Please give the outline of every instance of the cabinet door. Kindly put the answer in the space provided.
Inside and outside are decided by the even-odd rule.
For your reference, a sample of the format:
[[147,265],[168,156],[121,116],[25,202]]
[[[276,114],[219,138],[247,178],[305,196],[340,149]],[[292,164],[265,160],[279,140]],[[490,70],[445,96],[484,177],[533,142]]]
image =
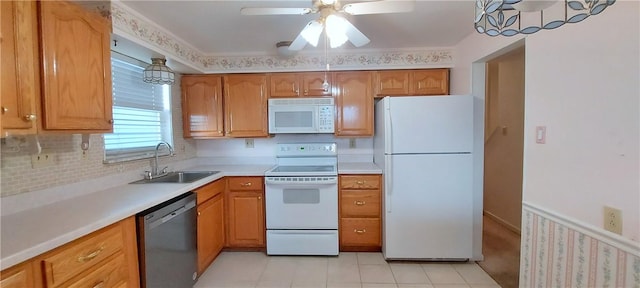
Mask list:
[[[22,263],[4,270],[0,274],[0,287],[7,288],[14,288],[35,287],[33,286],[40,287],[39,281],[35,281],[34,272],[34,267],[39,267],[33,264],[36,264],[30,261]],[[4,4],[4,1],[0,1],[0,4]]]
[[8,134],[35,134],[37,129],[36,122],[36,108],[39,90],[39,81],[37,29],[37,10],[35,1],[0,1],[2,38],[0,52],[1,58],[0,63],[2,72],[0,114],[1,123],[0,128],[2,138]]
[[275,73],[270,75],[270,92],[271,92],[269,97],[273,98],[280,97],[298,97],[300,90],[299,82],[297,73]]
[[[331,85],[331,75],[327,72],[314,72],[310,73],[302,73],[301,76],[302,80],[303,94],[302,96],[307,97],[319,97],[332,96]],[[328,86],[322,84],[326,82]]]
[[183,125],[184,138],[199,138],[220,137],[224,136],[223,116],[222,85],[222,77],[210,75],[204,76],[197,76],[183,76],[181,81],[182,99]]
[[43,70],[42,83],[44,115],[43,128],[50,130],[74,130],[82,132],[94,131],[103,133],[112,131],[112,92],[110,54],[110,23],[99,15],[85,10],[75,4],[64,1],[40,1],[40,8],[41,51]]
[[237,75],[229,75],[224,77],[225,91],[224,99],[225,113],[225,127],[226,135],[232,137],[268,137],[267,106],[268,95],[267,84],[267,76],[263,74],[239,74]]
[[228,244],[232,247],[264,247],[264,237],[265,233],[264,218],[263,199],[261,191],[253,191],[249,192],[230,192],[228,202],[228,237]]
[[198,262],[198,270],[200,275],[205,271],[222,249],[224,245],[224,217],[223,194],[218,194],[218,195],[202,204],[198,205],[197,236]]
[[374,110],[372,88],[372,76],[371,72],[365,71],[360,72],[336,72],[334,76],[334,80],[336,92],[335,98],[336,112],[336,136],[373,136],[373,114]]
[[385,97],[383,96],[404,95],[409,95],[409,71],[377,71],[376,74],[376,81],[375,79],[376,87],[376,96]]
[[449,95],[449,73],[448,69],[429,69],[427,70],[418,70],[412,72],[412,77],[410,93],[414,95]]

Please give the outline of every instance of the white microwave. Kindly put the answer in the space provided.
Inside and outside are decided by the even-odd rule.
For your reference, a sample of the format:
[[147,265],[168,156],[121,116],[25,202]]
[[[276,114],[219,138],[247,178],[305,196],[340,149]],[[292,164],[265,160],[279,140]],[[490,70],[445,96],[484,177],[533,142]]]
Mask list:
[[268,100],[268,111],[269,133],[334,133],[334,114],[335,110],[333,98],[276,98]]

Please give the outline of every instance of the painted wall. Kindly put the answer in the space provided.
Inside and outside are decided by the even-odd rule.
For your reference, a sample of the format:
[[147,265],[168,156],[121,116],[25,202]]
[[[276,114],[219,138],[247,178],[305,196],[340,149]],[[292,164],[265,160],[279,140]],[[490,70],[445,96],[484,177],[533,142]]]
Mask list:
[[[42,148],[52,153],[55,162],[52,166],[33,168],[31,162],[31,156],[35,150],[35,136],[4,139],[1,148],[0,160],[1,170],[0,177],[1,197],[39,190],[83,181],[113,174],[131,171],[137,171],[142,172],[150,169],[150,160],[146,159],[115,164],[103,164],[104,150],[104,141],[101,134],[95,134],[90,136],[90,147],[85,156],[80,148],[81,135],[42,135],[38,136],[39,141]],[[177,81],[172,87],[172,109],[174,144],[176,156],[168,158],[162,157],[159,162],[163,165],[195,157],[196,153],[195,141],[182,139],[182,119],[179,75],[176,76]]]
[[521,221],[523,149],[525,57],[525,48],[521,47],[488,63],[487,75],[488,82],[486,107],[487,123],[485,130],[484,201],[484,213],[515,231],[520,231]]
[[[526,38],[524,181],[523,200],[530,202],[598,228],[603,227],[603,205],[609,205],[623,210],[623,237],[640,243],[640,198],[639,169],[640,125],[639,116],[640,39],[640,4],[636,1],[619,1],[601,14],[576,24],[569,24],[555,30],[538,32]],[[457,63],[452,72],[452,93],[468,93],[473,82],[471,72],[472,62],[480,62],[520,44],[517,38],[497,38],[473,33],[457,46]],[[535,144],[534,134],[535,126],[547,125],[547,145]],[[472,91],[478,97],[483,97],[483,91]]]

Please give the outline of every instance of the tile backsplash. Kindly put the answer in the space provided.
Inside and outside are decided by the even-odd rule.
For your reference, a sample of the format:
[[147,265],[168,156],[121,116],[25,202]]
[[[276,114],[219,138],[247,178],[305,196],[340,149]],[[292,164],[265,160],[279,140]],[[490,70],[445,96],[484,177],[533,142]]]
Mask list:
[[[142,174],[143,170],[149,170],[150,164],[150,159],[146,159],[112,164],[103,164],[104,150],[104,140],[101,134],[90,135],[90,148],[84,154],[80,147],[81,141],[81,135],[75,134],[48,135],[28,136],[16,136],[3,139],[0,148],[1,171],[0,176],[0,197],[4,197],[88,180],[127,171],[138,171]],[[175,157],[160,157],[160,164],[168,165],[170,163],[196,157],[196,147],[195,140],[183,139],[180,87],[180,77],[176,77],[177,81],[172,87],[172,123],[175,153]],[[37,153],[37,142],[44,152],[50,153],[54,159],[51,166],[32,168],[31,155]]]

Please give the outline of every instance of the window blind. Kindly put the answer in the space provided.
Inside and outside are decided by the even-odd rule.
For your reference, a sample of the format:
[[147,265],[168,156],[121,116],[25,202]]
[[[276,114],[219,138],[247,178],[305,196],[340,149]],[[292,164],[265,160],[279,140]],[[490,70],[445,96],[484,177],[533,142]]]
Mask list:
[[[155,85],[143,82],[142,77],[144,68],[146,64],[137,60],[112,52],[112,80],[113,102],[113,133],[104,135],[105,147],[105,163],[112,163],[153,157],[156,145],[161,141],[172,143],[172,135],[170,101],[170,85]],[[163,155],[168,155],[167,149],[163,149]]]

